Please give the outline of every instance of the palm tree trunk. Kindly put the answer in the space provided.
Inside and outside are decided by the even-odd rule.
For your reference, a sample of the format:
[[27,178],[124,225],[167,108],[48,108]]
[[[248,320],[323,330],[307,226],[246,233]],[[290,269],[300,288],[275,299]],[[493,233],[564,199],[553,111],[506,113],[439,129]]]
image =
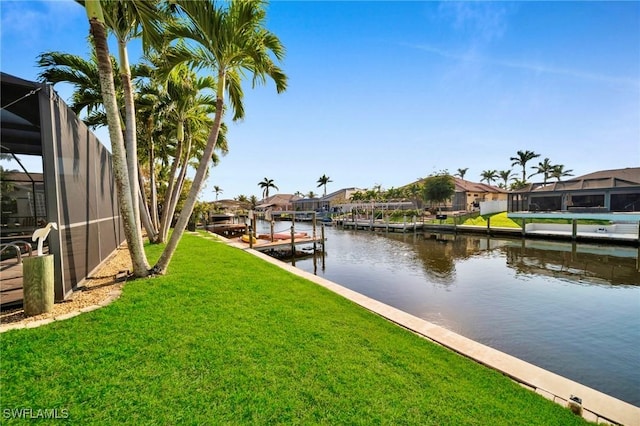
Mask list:
[[155,266],[153,267],[153,271],[158,274],[164,274],[183,234],[197,200],[197,197],[203,185],[208,169],[218,138],[224,112],[224,91],[226,76],[224,69],[218,73],[218,83],[216,105],[216,111],[213,125],[210,133],[191,187],[173,232],[164,250]]
[[[157,239],[158,229],[153,225],[149,209],[149,206],[145,196],[143,194],[142,190],[138,192],[139,196],[139,204],[141,205],[140,214],[141,221],[147,233],[149,241],[154,241]],[[138,182],[140,188],[144,188],[144,184],[142,174],[140,173],[140,169],[138,169]]]
[[96,0],[85,1],[86,10],[90,25],[90,32],[94,45],[98,62],[100,81],[103,100],[107,116],[113,156],[113,167],[118,199],[126,238],[129,248],[134,275],[138,277],[148,276],[149,266],[143,249],[140,228],[136,227],[136,223],[130,189],[129,177],[127,167],[124,143],[117,104],[110,58],[108,49],[106,33],[100,2]]
[[[186,176],[186,172],[188,167],[188,162],[190,157],[191,147],[191,141],[187,145],[186,153],[181,160],[180,171],[175,181],[171,197],[171,202],[168,209],[167,215],[170,219],[169,226],[171,221],[174,216]],[[169,234],[165,235],[165,240],[168,235]],[[167,230],[168,233],[168,227]]]
[[153,122],[151,117],[148,122],[149,132],[149,171],[150,199],[151,219],[155,229],[159,232],[160,228],[158,213],[158,204],[156,183],[155,170],[155,151],[153,135]]
[[171,167],[170,173],[168,179],[168,186],[165,192],[161,221],[160,238],[160,242],[166,241],[171,223],[172,213],[169,215],[170,207],[173,201],[172,198],[173,196],[177,170],[182,157],[183,144],[181,140],[179,140],[176,150],[177,152]]
[[[141,228],[139,198],[140,189],[138,181],[138,167],[137,146],[136,131],[135,108],[128,55],[125,41],[119,40],[118,42],[120,75],[122,82],[124,95],[125,113],[125,143],[127,166],[130,182],[130,186],[132,205],[136,226],[139,230]],[[137,235],[140,239],[140,245],[143,245],[142,238],[142,233],[138,231]]]

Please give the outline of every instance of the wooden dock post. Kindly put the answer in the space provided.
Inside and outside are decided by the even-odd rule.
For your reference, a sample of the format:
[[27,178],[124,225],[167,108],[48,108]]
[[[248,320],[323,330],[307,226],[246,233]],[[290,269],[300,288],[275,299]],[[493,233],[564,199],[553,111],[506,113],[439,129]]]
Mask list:
[[51,312],[54,302],[54,269],[53,254],[48,255],[25,258],[23,262],[23,292],[24,314],[30,316]]
[[317,214],[314,210],[312,218],[312,226],[313,232],[312,230],[313,241],[313,245],[314,259],[315,257],[315,253],[317,248],[316,239],[317,241],[316,222],[317,218]]
[[577,219],[572,219],[572,239],[574,242],[577,238]]
[[[293,224],[292,223],[291,230],[291,242],[292,262],[292,266],[295,266],[295,228]],[[294,215],[295,217],[295,212]]]
[[487,220],[487,234],[490,234],[490,225],[491,217],[488,217]]

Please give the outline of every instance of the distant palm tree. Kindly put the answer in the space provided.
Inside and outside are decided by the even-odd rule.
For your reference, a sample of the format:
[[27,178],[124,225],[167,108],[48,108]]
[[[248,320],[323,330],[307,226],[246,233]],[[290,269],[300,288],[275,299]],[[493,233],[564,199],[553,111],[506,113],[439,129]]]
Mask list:
[[543,174],[543,184],[546,184],[549,177],[553,170],[555,166],[551,164],[549,158],[545,158],[542,162],[539,162],[537,166],[532,167],[536,171],[528,177],[530,178],[535,175],[539,174]]
[[269,179],[265,176],[264,180],[258,183],[258,186],[262,188],[263,190],[263,199],[265,199],[269,197],[269,189],[272,188],[279,190],[279,189],[275,184],[273,180],[274,179]]
[[571,172],[574,170],[570,169],[565,171],[564,169],[564,165],[560,164],[558,165],[554,165],[549,177],[556,178],[558,182],[559,181],[560,181],[562,177],[573,176],[574,176]]
[[214,185],[213,189],[216,197],[216,202],[218,199],[218,195],[224,191],[219,187],[220,186]]
[[364,199],[364,194],[363,192],[358,190],[351,194],[350,199],[350,201],[354,202],[357,201],[363,201]]
[[522,167],[522,182],[526,184],[526,163],[531,160],[540,156],[541,155],[534,152],[530,151],[517,151],[517,157],[511,157],[510,159],[512,162],[512,166],[519,165]]
[[482,178],[480,181],[485,181],[488,183],[487,184],[491,185],[493,181],[495,181],[499,176],[497,170],[483,170],[481,174]]
[[329,177],[324,174],[318,179],[317,183],[318,183],[317,187],[319,187],[323,186],[324,188],[324,194],[326,197],[326,187],[327,183],[332,182]]
[[240,202],[248,202],[249,200],[246,195],[240,194],[242,195],[237,196],[235,199]]
[[507,170],[503,170],[498,172],[499,177],[504,181],[503,187],[506,188],[508,187],[508,181],[512,179],[514,176],[511,169]]
[[468,170],[468,168],[459,168],[458,170],[457,168],[457,173],[453,175],[456,176],[457,176],[464,180],[464,177],[466,173]]
[[307,195],[306,193],[307,198],[317,198],[317,194],[314,193],[314,191],[309,191]]
[[251,195],[249,199],[250,204],[252,209],[256,207],[258,203],[258,200],[256,196],[255,195]]

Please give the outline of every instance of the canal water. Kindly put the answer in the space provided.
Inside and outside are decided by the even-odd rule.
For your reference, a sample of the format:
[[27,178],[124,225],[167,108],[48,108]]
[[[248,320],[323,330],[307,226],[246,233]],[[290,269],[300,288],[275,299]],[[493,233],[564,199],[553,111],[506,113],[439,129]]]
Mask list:
[[[494,238],[465,235],[440,235],[379,233],[326,227],[326,249],[323,257],[296,260],[295,266],[494,348],[640,407],[640,273],[638,269],[638,249],[630,247],[578,244],[550,241]],[[276,222],[277,231],[291,229],[289,222]],[[296,231],[311,230],[309,223],[296,223]],[[268,232],[268,225],[263,224],[258,232]]]

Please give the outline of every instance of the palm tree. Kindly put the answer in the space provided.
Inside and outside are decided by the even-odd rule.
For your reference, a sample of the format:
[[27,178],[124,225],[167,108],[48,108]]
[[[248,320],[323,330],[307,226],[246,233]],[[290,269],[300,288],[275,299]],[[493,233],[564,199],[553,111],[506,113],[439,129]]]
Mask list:
[[[37,59],[37,64],[42,70],[38,76],[39,81],[55,85],[62,82],[72,85],[74,89],[69,102],[69,108],[80,117],[85,110],[86,115],[83,121],[90,127],[108,125],[104,111],[98,69],[97,58],[94,53],[89,61],[79,56],[67,53],[54,51],[40,54]],[[122,92],[121,85],[118,80],[115,84],[117,96],[120,97]],[[118,68],[115,60],[112,56],[112,74],[116,73]]]
[[[110,29],[118,42],[119,73],[122,84],[125,113],[125,140],[126,156],[133,210],[138,229],[140,229],[140,213],[139,200],[140,194],[138,164],[136,121],[133,88],[127,46],[131,39],[142,36],[143,46],[144,51],[148,51],[152,45],[158,46],[162,45],[162,40],[159,22],[160,16],[160,10],[156,7],[159,1],[149,0],[139,0],[135,1],[120,0],[103,2],[103,9],[106,26]],[[138,237],[142,244],[142,232],[137,232]]]
[[324,196],[326,196],[326,187],[327,183],[332,182],[329,177],[324,174],[318,179],[317,183],[318,183],[317,187],[319,187],[323,186],[324,188]]
[[530,151],[517,151],[517,157],[511,157],[510,159],[512,162],[512,166],[519,165],[522,167],[522,182],[526,184],[526,163],[531,160],[540,156],[541,155],[534,152]]
[[491,185],[493,181],[495,181],[499,176],[497,170],[483,170],[481,174],[481,182],[486,180],[488,185]]
[[252,209],[255,209],[258,203],[258,200],[256,196],[255,195],[251,195],[248,200],[250,204]]
[[218,195],[223,192],[222,188],[216,185],[215,184],[213,188],[215,194],[216,200],[217,202],[218,198]]
[[[215,110],[215,98],[202,92],[215,88],[216,83],[214,79],[208,76],[198,77],[194,71],[182,64],[172,69],[166,84],[166,100],[169,104],[166,113],[166,119],[174,124],[172,129],[176,144],[169,176],[167,181],[168,186],[164,199],[164,204],[167,208],[161,223],[161,241],[165,241],[170,227],[185,180],[190,160],[199,156],[207,139],[208,133],[212,123],[210,116]],[[220,149],[226,153],[226,145],[225,132],[220,131],[215,149]]]
[[553,170],[555,166],[551,164],[549,158],[545,158],[542,162],[539,162],[537,166],[532,167],[536,171],[528,177],[530,178],[535,175],[539,174],[543,174],[543,184],[546,184],[549,177]]
[[183,233],[205,179],[209,163],[217,142],[225,109],[225,92],[229,97],[229,102],[234,120],[240,119],[245,115],[242,101],[243,95],[241,83],[245,71],[253,75],[253,83],[265,83],[268,76],[275,82],[277,92],[286,90],[286,76],[274,62],[273,57],[279,61],[284,57],[284,48],[278,38],[264,27],[266,14],[264,2],[248,2],[244,1],[225,3],[218,8],[211,0],[203,1],[174,0],[184,18],[184,22],[168,25],[167,32],[172,39],[186,39],[190,43],[178,43],[167,50],[165,58],[169,64],[192,63],[202,69],[210,69],[214,74],[217,82],[216,93],[216,106],[214,120],[210,133],[182,212],[166,247],[153,270],[163,275]]
[[116,184],[117,195],[121,213],[123,226],[132,262],[133,274],[138,277],[149,275],[149,265],[143,247],[141,234],[134,208],[132,197],[130,180],[127,165],[125,146],[117,103],[113,74],[113,69],[107,42],[107,29],[100,1],[86,1],[85,7],[90,27],[90,32],[96,55],[99,72],[99,78],[105,111],[107,116],[109,133],[112,151],[113,171]]
[[560,181],[562,177],[574,176],[571,172],[574,170],[570,169],[565,171],[564,169],[564,165],[560,164],[558,165],[554,165],[550,175],[550,177],[555,178],[559,181]]
[[464,180],[464,177],[466,173],[468,170],[468,168],[459,168],[458,170],[457,168],[457,173],[453,175],[456,176],[457,176]]
[[306,195],[306,197],[312,199],[317,197],[317,194],[313,193],[315,192],[311,190],[312,191],[309,191]]
[[507,188],[508,186],[508,181],[512,179],[514,176],[511,169],[507,170],[503,170],[498,172],[498,175],[504,182],[502,186],[503,188]]
[[269,197],[269,189],[272,188],[279,190],[279,189],[275,184],[273,180],[274,179],[268,179],[266,176],[262,181],[258,183],[258,186],[263,189],[263,199],[265,199]]

